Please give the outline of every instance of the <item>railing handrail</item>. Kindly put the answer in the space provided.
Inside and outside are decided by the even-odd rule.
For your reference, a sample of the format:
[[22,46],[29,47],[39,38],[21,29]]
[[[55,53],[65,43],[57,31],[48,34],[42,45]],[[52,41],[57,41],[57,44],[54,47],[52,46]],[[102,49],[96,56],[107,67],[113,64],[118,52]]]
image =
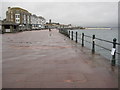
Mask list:
[[83,35],[90,38],[92,38],[92,37],[88,35]]
[[103,41],[110,43],[114,43],[112,41],[104,40],[106,39],[94,38],[101,41]]
[[[97,38],[95,36],[95,39],[102,41],[108,42],[113,44],[114,42],[108,40]],[[92,37],[88,35],[84,35],[84,36],[92,38]],[[117,42],[114,44],[119,45],[120,45],[120,43]]]
[[[102,41],[108,42],[113,44],[114,42],[108,40],[97,38],[95,36],[95,39]],[[84,36],[92,38],[92,37],[88,35],[84,35]],[[116,42],[115,44],[120,45],[120,43]]]
[[[112,43],[113,45],[114,42],[103,39],[97,38],[95,36],[95,39],[102,41],[109,42],[107,43]],[[111,51],[111,50],[107,48],[97,44],[94,44],[97,46],[109,51]],[[120,43],[115,42],[116,45],[120,45]],[[85,35],[84,36],[92,38],[91,36]],[[85,41],[90,43],[90,41],[84,40]],[[118,54],[120,54],[120,52],[115,52]],[[91,41],[91,43],[92,43],[92,42]]]

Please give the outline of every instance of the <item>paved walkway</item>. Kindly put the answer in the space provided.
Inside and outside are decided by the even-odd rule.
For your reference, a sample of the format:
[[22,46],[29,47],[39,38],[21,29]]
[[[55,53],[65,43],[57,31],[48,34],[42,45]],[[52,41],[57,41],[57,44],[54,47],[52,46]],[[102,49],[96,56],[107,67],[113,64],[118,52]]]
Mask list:
[[98,54],[92,55],[90,50],[84,47],[83,49],[80,45],[81,44],[76,44],[75,42],[70,40],[66,37],[61,34],[56,30],[52,30],[52,32],[47,31],[49,30],[45,30],[43,31],[29,31],[13,34],[4,34],[3,37],[3,88],[114,88],[118,87],[117,76],[117,69],[116,67],[112,69],[111,70],[110,62],[106,59],[102,57]]

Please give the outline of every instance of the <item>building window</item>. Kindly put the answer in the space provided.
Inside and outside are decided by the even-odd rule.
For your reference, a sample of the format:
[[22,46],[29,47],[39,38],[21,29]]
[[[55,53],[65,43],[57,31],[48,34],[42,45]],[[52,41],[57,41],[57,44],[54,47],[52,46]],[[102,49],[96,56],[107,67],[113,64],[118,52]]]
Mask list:
[[17,18],[17,15],[15,15],[15,18]]
[[20,15],[18,15],[18,18],[20,18]]
[[16,19],[16,23],[20,23],[20,19]]
[[20,14],[15,14],[15,19],[16,23],[20,23]]
[[15,18],[20,18],[20,14],[15,14]]

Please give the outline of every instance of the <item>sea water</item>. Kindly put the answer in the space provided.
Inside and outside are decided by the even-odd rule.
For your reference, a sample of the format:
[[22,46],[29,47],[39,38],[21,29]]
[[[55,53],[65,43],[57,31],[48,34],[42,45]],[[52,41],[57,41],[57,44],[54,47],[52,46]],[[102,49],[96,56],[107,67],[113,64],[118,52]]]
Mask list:
[[[118,28],[113,28],[109,29],[85,29],[73,30],[74,34],[74,38],[73,38],[75,41],[75,32],[78,32],[78,42],[81,43],[81,39],[79,38],[81,38],[81,34],[84,33],[84,34],[92,37],[92,35],[95,35],[96,38],[105,39],[103,40],[113,41],[114,37],[115,38],[117,39],[117,43],[118,41]],[[101,55],[109,60],[113,59],[112,58],[111,51],[107,50],[104,49],[97,46],[95,46],[95,52],[99,53]],[[99,45],[108,49],[112,50],[113,44],[111,43],[107,43],[109,42],[102,41],[95,39],[95,43]],[[92,44],[87,42],[84,42],[84,46],[90,49],[92,49]],[[92,42],[92,38],[86,37],[84,37],[84,39],[90,42]],[[116,55],[116,60],[118,63],[118,55]],[[118,46],[116,49],[117,53],[118,51]]]

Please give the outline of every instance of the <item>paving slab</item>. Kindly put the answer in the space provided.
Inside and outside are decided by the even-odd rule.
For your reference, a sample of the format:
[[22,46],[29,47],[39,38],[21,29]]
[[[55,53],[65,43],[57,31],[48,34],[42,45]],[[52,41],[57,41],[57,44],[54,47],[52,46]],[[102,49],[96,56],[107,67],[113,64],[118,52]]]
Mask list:
[[29,31],[11,34],[4,34],[2,37],[2,46],[3,44],[2,51],[2,71],[3,75],[2,82],[3,88],[117,88],[118,86],[118,78],[117,65],[116,67],[112,67],[109,60],[108,60],[97,53],[93,54],[92,55],[91,50],[85,47],[81,47],[81,44],[76,43],[65,36],[59,33],[57,29],[53,29],[50,33],[49,30]]

